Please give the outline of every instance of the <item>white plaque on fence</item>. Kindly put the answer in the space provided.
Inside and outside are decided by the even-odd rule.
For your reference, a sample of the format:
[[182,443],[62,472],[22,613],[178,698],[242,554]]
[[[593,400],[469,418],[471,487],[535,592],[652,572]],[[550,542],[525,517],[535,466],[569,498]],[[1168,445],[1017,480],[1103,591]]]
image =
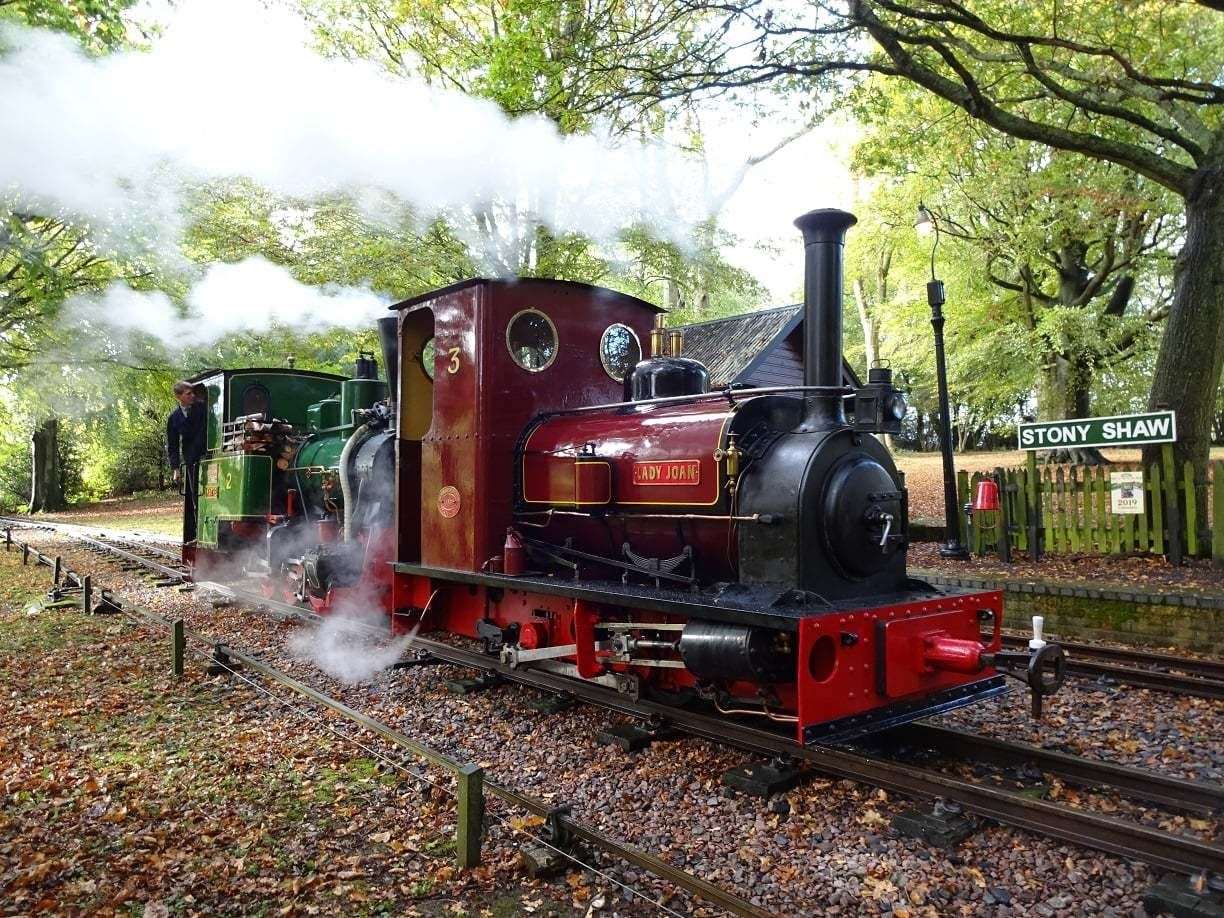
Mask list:
[[1111,506],[1113,514],[1142,514],[1144,510],[1144,476],[1142,471],[1115,471],[1110,473]]

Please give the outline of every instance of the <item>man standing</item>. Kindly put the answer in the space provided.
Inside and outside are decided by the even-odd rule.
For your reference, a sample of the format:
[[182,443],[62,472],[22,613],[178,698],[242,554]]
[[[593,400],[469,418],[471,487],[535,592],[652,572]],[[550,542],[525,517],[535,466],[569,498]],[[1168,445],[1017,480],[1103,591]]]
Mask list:
[[196,537],[199,463],[206,450],[205,406],[196,402],[195,389],[190,382],[180,381],[174,384],[173,393],[179,404],[169,416],[166,427],[167,454],[175,483],[182,483],[184,496],[183,534],[184,559],[193,556]]

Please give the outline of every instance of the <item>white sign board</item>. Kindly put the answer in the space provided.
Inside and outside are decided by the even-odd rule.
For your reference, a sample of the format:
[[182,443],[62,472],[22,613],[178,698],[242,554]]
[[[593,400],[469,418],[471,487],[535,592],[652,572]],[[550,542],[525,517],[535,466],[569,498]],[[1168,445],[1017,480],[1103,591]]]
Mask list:
[[1144,477],[1142,471],[1115,471],[1110,473],[1111,506],[1113,514],[1142,514],[1145,508],[1144,503]]

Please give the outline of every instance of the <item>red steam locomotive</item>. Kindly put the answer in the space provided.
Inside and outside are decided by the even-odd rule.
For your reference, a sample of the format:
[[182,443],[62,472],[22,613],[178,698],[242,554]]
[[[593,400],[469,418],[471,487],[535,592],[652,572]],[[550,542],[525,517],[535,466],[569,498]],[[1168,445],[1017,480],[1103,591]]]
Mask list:
[[[712,390],[705,366],[683,356],[679,333],[665,337],[657,306],[613,291],[569,282],[470,280],[398,303],[380,326],[390,397],[352,410],[344,446],[332,466],[282,461],[273,468],[268,513],[226,528],[197,560],[240,553],[278,589],[325,611],[352,604],[381,606],[394,630],[442,631],[473,638],[511,667],[532,667],[741,716],[793,724],[798,743],[846,738],[1004,692],[1004,669],[1023,669],[1037,699],[1061,682],[1061,649],[1039,642],[1020,660],[1001,651],[1002,593],[940,590],[906,576],[907,500],[902,478],[876,434],[898,430],[906,407],[887,370],[872,370],[868,384],[854,391],[842,386],[842,248],[852,214],[818,209],[796,220],[805,240],[805,378],[803,387]],[[316,454],[320,448],[267,405],[254,430],[279,429],[278,456]]]

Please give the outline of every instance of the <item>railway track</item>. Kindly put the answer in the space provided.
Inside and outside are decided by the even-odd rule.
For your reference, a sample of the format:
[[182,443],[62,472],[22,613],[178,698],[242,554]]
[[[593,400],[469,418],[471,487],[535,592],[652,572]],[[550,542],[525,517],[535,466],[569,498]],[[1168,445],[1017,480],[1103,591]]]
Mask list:
[[[1186,874],[1224,874],[1224,846],[1128,821],[1035,798],[1024,793],[963,780],[944,773],[834,747],[797,747],[789,737],[765,729],[641,699],[632,699],[595,684],[581,682],[543,671],[514,669],[482,653],[418,635],[413,648],[440,661],[496,675],[505,680],[560,694],[699,737],[764,756],[799,761],[812,771],[861,782],[912,797],[952,801],[971,812],[996,821]],[[1109,788],[1144,801],[1194,812],[1216,812],[1224,808],[1224,786],[1173,778],[1137,769],[922,723],[906,727],[917,740],[998,763],[1029,762],[1078,784]],[[317,623],[323,618],[300,607],[224,584],[198,583],[199,587],[209,589],[275,618]],[[74,536],[94,549],[186,583],[187,572],[97,538]]]
[[[1224,661],[1198,658],[1185,658],[1163,653],[1129,648],[1117,648],[1101,645],[1057,639],[1067,653],[1067,674],[1144,688],[1218,700],[1224,699]],[[1016,648],[1027,646],[1027,637],[1009,634],[1004,637],[1005,646]]]
[[[1224,660],[1185,657],[1134,648],[1123,648],[1059,639],[1067,654],[1067,671],[1069,675],[1115,684],[1224,701]],[[183,583],[191,577],[179,561],[177,552],[150,541],[136,541],[75,524],[53,523],[20,518],[0,517],[0,524],[40,528],[69,534],[98,548],[124,555],[133,563],[145,564],[167,577],[180,577]],[[1017,633],[1004,633],[1004,646],[1021,650],[1027,645],[1028,636]]]
[[[567,838],[566,845],[576,842],[634,866],[702,900],[740,918],[767,918],[769,913],[737,895],[633,845],[621,841],[603,831],[570,815],[567,809],[533,797],[507,786],[486,780],[482,782],[484,793],[502,800],[514,808],[545,820],[553,834],[537,840],[582,868],[607,876],[589,863],[550,843],[550,839],[562,844],[559,834]],[[257,657],[192,630],[182,629],[183,637],[200,655],[230,671],[234,663],[296,693],[370,731],[396,747],[418,754],[424,746],[385,724],[367,716],[293,678]],[[48,555],[14,539],[5,531],[6,549],[16,545],[31,561],[54,569],[57,588],[63,584],[89,595],[91,586],[107,611],[125,614],[169,631],[173,623],[127,598],[91,582],[91,576],[64,568],[58,556]],[[122,561],[142,561],[151,569],[164,573],[166,566],[98,538],[73,535],[96,551],[106,551]],[[669,914],[677,914],[639,891],[622,883],[618,884]],[[182,583],[188,582],[190,576],[181,570],[176,573]]]

